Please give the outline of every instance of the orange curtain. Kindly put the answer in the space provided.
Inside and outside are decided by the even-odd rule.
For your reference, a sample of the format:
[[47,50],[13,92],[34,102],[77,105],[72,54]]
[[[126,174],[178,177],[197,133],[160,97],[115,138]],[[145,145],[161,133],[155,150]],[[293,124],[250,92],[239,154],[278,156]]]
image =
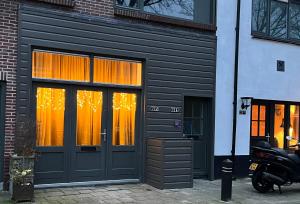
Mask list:
[[99,58],[95,58],[94,63],[94,82],[103,83],[113,84],[128,85],[137,86],[141,86],[142,80],[141,81],[142,73],[142,67],[141,63],[126,61],[114,60]]
[[112,141],[113,145],[134,145],[135,141],[135,128],[136,106],[136,94],[120,93],[114,93],[113,96],[113,130]]
[[32,74],[33,78],[38,78],[57,79],[61,80],[84,81],[90,81],[90,61],[89,57],[74,55],[61,54],[48,52],[42,52],[34,51],[32,55]]
[[37,131],[36,146],[63,146],[64,126],[65,97],[65,89],[42,88],[38,88],[37,91],[37,110],[36,108]]
[[82,146],[86,145],[93,146],[101,144],[101,137],[100,132],[101,134],[102,112],[102,92],[91,91],[87,91],[83,90],[84,91],[77,91],[77,145]]

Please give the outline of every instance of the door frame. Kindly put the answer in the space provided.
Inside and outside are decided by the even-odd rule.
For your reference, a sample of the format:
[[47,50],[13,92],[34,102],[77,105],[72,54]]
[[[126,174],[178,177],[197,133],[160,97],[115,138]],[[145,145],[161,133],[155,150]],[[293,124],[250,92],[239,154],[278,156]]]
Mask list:
[[[214,143],[215,139],[214,135],[215,121],[215,98],[213,97],[201,96],[195,95],[190,95],[182,95],[182,104],[183,102],[182,109],[182,129],[181,131],[183,135],[184,115],[184,99],[189,97],[194,98],[201,99],[207,101],[209,109],[208,112],[208,118],[209,124],[210,124],[208,129],[207,152],[207,178],[211,180],[215,179],[214,178]],[[193,168],[193,173],[194,171],[194,166]]]
[[[4,180],[4,155],[5,131],[5,114],[6,92],[6,85],[5,81],[0,81],[0,182],[1,184]],[[1,189],[1,185],[0,187]]]
[[[266,105],[267,112],[266,113],[266,135],[268,131],[270,136],[269,140],[271,144],[274,144],[274,122],[275,106],[276,104],[285,106],[284,113],[284,149],[288,149],[286,136],[289,134],[288,129],[290,117],[290,107],[291,105],[295,105],[300,106],[300,102],[286,101],[273,100],[253,99],[252,104],[251,102],[251,107],[254,105]],[[265,136],[252,136],[252,130],[251,126],[252,120],[252,112],[251,110],[250,119],[250,145],[252,146],[255,142],[263,140],[267,141],[269,139]],[[300,137],[300,127],[299,130],[298,134]],[[299,128],[300,126],[300,119],[299,121]]]
[[[76,95],[76,91],[78,90],[101,91],[107,96],[106,101],[106,105],[107,111],[102,115],[106,115],[107,119],[106,124],[107,134],[111,136],[112,128],[112,112],[111,108],[112,102],[112,95],[114,92],[135,93],[137,97],[136,106],[136,121],[135,136],[136,168],[136,179],[141,180],[142,176],[142,166],[143,158],[141,157],[142,153],[142,146],[144,137],[142,125],[144,120],[143,111],[144,102],[143,102],[142,98],[144,94],[141,88],[134,89],[126,87],[114,87],[98,85],[84,84],[59,83],[53,82],[55,83],[36,80],[34,80],[32,86],[33,93],[31,98],[32,102],[32,114],[31,118],[35,121],[36,119],[36,98],[35,98],[38,87],[64,89],[66,90],[65,101],[64,135],[64,144],[72,143],[71,137],[75,134],[74,131],[76,131],[76,119],[68,120],[68,118],[76,118],[76,111],[71,111],[76,109],[76,103],[71,101]],[[65,157],[70,159],[64,159],[64,166],[65,170],[64,183],[73,182],[71,176],[72,167],[71,163],[73,151],[73,145],[64,146],[62,147],[39,147],[33,146],[38,151],[42,150],[44,152],[52,152],[58,149],[65,153]],[[115,178],[109,174],[108,170],[111,165],[112,159],[112,145],[109,145],[109,139],[107,139],[104,150],[105,157],[104,160],[104,171],[103,180],[112,180]],[[33,139],[36,141],[36,131]]]

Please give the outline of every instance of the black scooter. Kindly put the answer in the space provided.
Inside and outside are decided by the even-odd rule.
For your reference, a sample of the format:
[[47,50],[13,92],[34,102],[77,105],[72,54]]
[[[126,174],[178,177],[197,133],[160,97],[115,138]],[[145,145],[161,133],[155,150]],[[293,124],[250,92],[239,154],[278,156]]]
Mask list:
[[[300,182],[300,150],[297,149],[294,154],[289,154],[284,150],[276,148],[272,148],[268,142],[262,141],[255,146],[251,148],[251,164],[249,168],[252,175],[252,185],[258,192],[265,193],[273,189],[274,191],[274,185],[277,185],[281,194],[281,186],[286,185],[290,185],[295,182]],[[298,144],[290,147],[297,147],[300,149],[300,142]]]

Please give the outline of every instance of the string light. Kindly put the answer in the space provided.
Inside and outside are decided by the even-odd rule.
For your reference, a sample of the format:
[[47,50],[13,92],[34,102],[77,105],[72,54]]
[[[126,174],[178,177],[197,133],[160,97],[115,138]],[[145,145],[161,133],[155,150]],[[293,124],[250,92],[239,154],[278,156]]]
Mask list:
[[65,106],[65,89],[61,89],[45,88],[38,88],[36,97],[37,99],[37,109],[41,109],[44,110],[50,108],[55,111],[59,111],[64,110]]
[[[93,112],[96,112],[98,108],[99,108],[102,103],[102,92],[97,92],[89,91],[83,90],[85,91],[78,91],[77,94],[77,105],[82,109],[86,104],[91,108]],[[94,100],[97,99],[98,97],[98,100]]]
[[[136,107],[136,96],[135,94],[121,93],[115,93],[113,96],[113,109],[117,110],[124,109],[128,111],[134,110]],[[119,101],[116,100],[118,100],[117,98],[118,94],[120,96],[119,99]]]

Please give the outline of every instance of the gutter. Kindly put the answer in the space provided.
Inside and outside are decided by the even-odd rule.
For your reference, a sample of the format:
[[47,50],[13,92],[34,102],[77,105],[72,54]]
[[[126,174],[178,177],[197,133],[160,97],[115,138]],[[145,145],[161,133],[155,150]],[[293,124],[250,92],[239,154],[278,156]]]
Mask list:
[[235,148],[236,150],[236,136],[237,116],[237,103],[238,81],[239,61],[239,52],[240,24],[240,16],[241,0],[237,0],[237,8],[236,25],[236,29],[235,27],[236,32],[235,43],[235,54],[234,73],[234,89],[233,108],[233,116],[232,143],[231,158],[232,156],[232,166],[233,178],[235,174],[235,167],[236,153]]

